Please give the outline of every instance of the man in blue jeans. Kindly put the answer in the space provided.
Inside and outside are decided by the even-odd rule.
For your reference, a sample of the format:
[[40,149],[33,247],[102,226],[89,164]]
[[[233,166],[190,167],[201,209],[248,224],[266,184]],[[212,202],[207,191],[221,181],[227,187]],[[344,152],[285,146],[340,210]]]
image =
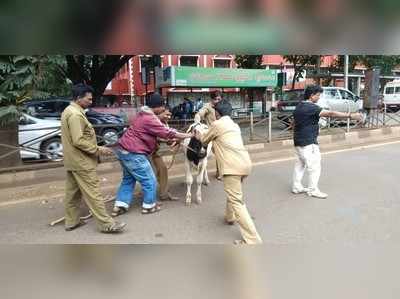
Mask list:
[[159,94],[153,94],[142,109],[132,121],[131,125],[119,140],[118,145],[115,151],[123,170],[123,177],[118,191],[116,200],[112,215],[117,216],[126,212],[129,208],[134,196],[134,188],[137,181],[141,184],[143,196],[142,213],[149,214],[157,212],[161,209],[157,202],[157,180],[150,162],[149,158],[156,149],[157,145],[157,138],[169,140],[191,138],[193,134],[180,133],[173,129],[166,127],[159,119],[157,115],[163,112],[165,108],[163,100]]

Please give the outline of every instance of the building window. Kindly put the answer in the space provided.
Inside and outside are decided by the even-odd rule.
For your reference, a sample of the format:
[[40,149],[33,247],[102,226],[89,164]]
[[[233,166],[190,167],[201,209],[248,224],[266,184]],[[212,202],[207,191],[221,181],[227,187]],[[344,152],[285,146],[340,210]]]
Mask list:
[[197,67],[198,65],[198,56],[181,56],[180,59],[180,66],[192,66]]
[[231,60],[227,59],[214,59],[214,68],[230,68],[231,66]]

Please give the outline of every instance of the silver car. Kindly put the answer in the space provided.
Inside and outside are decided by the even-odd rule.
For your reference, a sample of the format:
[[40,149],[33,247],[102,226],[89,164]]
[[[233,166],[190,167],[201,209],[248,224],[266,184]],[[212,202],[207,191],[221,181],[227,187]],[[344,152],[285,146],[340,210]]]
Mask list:
[[61,160],[63,156],[62,152],[61,133],[60,129],[61,123],[59,120],[47,120],[36,118],[24,113],[22,113],[20,117],[19,126],[19,145],[24,148],[20,151],[21,159],[38,159]]

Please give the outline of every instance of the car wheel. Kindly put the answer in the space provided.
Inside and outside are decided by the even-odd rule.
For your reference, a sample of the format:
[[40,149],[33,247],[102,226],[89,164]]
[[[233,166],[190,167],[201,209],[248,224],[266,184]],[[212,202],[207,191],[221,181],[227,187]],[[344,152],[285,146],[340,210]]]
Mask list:
[[102,143],[106,144],[104,145],[108,145],[115,144],[118,140],[118,130],[110,128],[108,128],[104,130],[101,136],[102,136]]
[[63,154],[63,149],[61,141],[61,139],[57,137],[44,141],[41,145],[41,149],[42,155],[41,153],[41,158],[53,161],[57,161],[62,160]]

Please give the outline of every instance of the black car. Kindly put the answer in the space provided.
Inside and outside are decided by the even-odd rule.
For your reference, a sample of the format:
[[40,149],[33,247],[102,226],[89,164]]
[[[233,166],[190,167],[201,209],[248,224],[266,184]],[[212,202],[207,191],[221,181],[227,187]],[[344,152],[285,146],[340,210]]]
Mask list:
[[293,117],[293,112],[298,104],[303,100],[304,94],[304,90],[302,89],[293,89],[295,90],[285,91],[282,96],[277,102],[276,109],[278,113],[278,114],[277,118],[287,127],[291,124]]
[[[86,114],[87,118],[94,127],[98,140],[99,144],[111,144],[116,142],[118,138],[122,133],[125,127],[125,123],[123,118],[116,115],[96,112],[92,109],[87,109]],[[45,119],[60,119],[63,111],[70,103],[72,99],[66,98],[50,98],[52,99],[40,100],[31,100],[24,103],[27,113],[35,117]]]

